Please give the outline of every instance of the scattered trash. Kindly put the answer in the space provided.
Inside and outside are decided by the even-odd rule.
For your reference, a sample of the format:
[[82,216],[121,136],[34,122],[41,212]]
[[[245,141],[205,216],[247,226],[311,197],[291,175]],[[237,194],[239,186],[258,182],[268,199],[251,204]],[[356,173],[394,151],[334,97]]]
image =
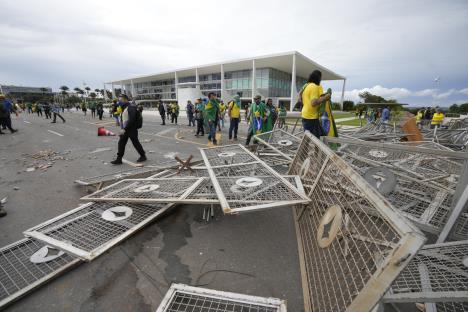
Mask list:
[[35,171],[35,168],[34,167],[30,167],[26,169],[26,172],[30,172]]
[[151,150],[149,151],[147,152],[151,154],[155,153],[156,152]]
[[15,187],[12,189],[16,190],[19,190],[19,187]]
[[103,127],[99,127],[97,132],[98,136],[115,136],[116,134],[108,130],[107,130]]
[[164,158],[174,159],[174,157],[179,155],[179,153],[177,152],[171,152],[166,154],[165,153]]

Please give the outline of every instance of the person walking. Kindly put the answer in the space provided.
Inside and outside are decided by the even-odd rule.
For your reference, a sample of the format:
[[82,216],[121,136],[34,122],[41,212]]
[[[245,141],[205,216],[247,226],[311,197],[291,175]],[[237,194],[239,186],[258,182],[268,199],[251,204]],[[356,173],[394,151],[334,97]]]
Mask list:
[[241,104],[239,95],[235,94],[233,101],[230,102],[228,106],[228,115],[230,119],[229,132],[228,131],[229,136],[229,140],[233,139],[237,142],[238,127],[240,120],[240,114]]
[[287,113],[287,111],[283,102],[281,102],[279,103],[278,114],[278,128],[281,129],[284,127],[286,119]]
[[136,162],[143,162],[147,160],[145,152],[138,138],[138,129],[142,128],[143,120],[142,113],[134,103],[129,103],[128,97],[124,94],[121,94],[119,103],[122,108],[122,130],[119,136],[118,149],[117,158],[110,163],[116,165],[122,164],[122,159],[124,155],[126,145],[129,139],[131,140],[133,145],[139,154],[140,156]]
[[165,106],[162,101],[159,101],[158,104],[158,110],[162,121],[161,125],[165,125],[166,113]]
[[52,119],[51,111],[51,107],[49,102],[45,101],[44,101],[42,105],[46,119]]
[[216,130],[219,113],[219,103],[216,97],[215,93],[211,92],[208,95],[208,102],[205,106],[204,115],[204,119],[206,120],[208,127],[208,141],[213,143],[213,145],[217,145],[216,134]]
[[177,102],[176,102],[172,104],[171,107],[172,116],[171,123],[174,123],[175,120],[175,125],[177,125],[177,121],[179,114],[179,106]]
[[195,107],[195,117],[197,125],[197,130],[195,136],[198,137],[199,135],[204,136],[204,108],[205,104],[203,103],[201,99],[197,99],[197,101]]
[[249,126],[247,135],[246,144],[244,145],[249,145],[252,137],[255,133],[256,134],[259,129],[255,129],[255,128],[254,122],[259,118],[261,119],[262,124],[265,117],[265,104],[261,101],[261,97],[262,96],[258,95],[254,97],[254,102],[250,104],[249,113],[248,111],[249,117]]
[[301,96],[303,107],[301,112],[302,120],[304,131],[308,131],[312,134],[318,138],[321,138],[322,130],[320,125],[318,107],[319,109],[320,104],[330,99],[330,94],[323,95],[323,88],[320,86],[322,74],[319,70],[314,70],[310,75],[308,81],[301,91]]
[[94,118],[96,117],[96,103],[93,101],[92,100],[89,104],[89,107],[91,111],[91,115],[93,119]]
[[116,99],[114,99],[111,108],[111,113],[114,118],[116,121],[116,126],[119,127],[120,127],[120,117],[122,110],[120,106],[118,104]]
[[32,103],[30,102],[29,102],[26,104],[28,113],[29,114],[33,113],[32,107]]
[[102,120],[104,112],[104,107],[102,102],[98,102],[96,105],[97,114],[100,121],[101,120]]
[[[4,130],[8,128],[12,134],[13,133],[14,133],[18,131],[18,130],[12,128],[11,116],[11,112],[17,114],[16,110],[12,102],[7,99],[6,98],[3,94],[0,94],[0,120],[1,128]],[[2,133],[0,129],[0,133],[3,134],[3,131]]]
[[385,106],[383,110],[382,109],[381,121],[384,123],[388,123],[390,120],[390,111],[389,106]]
[[60,106],[56,103],[52,103],[52,105],[53,121],[50,123],[56,123],[56,120],[57,116],[61,119],[63,123],[65,123],[65,119],[61,116],[60,111]]
[[221,128],[224,128],[225,117],[226,113],[227,106],[225,105],[223,101],[221,101],[219,105],[219,117],[218,130],[221,131]]
[[195,126],[194,110],[194,106],[190,100],[187,101],[186,110],[188,121],[188,126]]
[[87,113],[87,106],[85,102],[82,102],[81,107],[82,111],[84,114],[85,117]]

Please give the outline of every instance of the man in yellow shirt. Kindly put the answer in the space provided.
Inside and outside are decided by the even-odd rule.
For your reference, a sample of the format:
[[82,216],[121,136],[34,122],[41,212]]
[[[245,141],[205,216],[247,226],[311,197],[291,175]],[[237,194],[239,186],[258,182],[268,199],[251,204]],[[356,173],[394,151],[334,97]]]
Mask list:
[[238,126],[240,119],[240,114],[241,104],[239,95],[235,94],[233,101],[230,102],[228,106],[228,114],[230,118],[229,137],[230,141],[233,137],[233,133],[234,135],[234,140],[237,141]]
[[308,131],[312,134],[319,138],[322,132],[319,120],[319,113],[318,111],[320,104],[330,99],[330,94],[323,94],[323,89],[320,85],[321,79],[321,72],[318,70],[314,70],[310,75],[308,81],[299,94],[302,101],[302,109],[301,113],[304,131]]
[[437,106],[436,111],[433,115],[431,122],[431,128],[433,128],[440,127],[444,119],[444,115]]

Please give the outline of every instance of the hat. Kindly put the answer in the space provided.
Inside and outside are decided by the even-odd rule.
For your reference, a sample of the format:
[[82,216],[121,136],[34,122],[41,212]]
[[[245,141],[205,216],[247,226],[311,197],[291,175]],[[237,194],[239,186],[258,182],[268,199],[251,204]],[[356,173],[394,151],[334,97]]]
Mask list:
[[258,100],[256,99],[261,100],[261,96],[260,95],[256,95],[254,98],[254,100]]

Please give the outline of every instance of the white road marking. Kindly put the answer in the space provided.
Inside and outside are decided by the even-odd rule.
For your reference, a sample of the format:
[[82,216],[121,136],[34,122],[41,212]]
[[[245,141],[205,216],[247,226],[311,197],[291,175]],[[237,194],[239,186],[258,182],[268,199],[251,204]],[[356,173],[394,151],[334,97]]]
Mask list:
[[131,162],[125,159],[122,159],[122,162],[134,167],[141,167],[145,166],[143,164],[139,164]]
[[31,122],[24,120],[23,119],[24,123],[31,124]]
[[64,135],[57,132],[51,130],[47,130],[47,131],[56,135],[61,136],[63,137]]

